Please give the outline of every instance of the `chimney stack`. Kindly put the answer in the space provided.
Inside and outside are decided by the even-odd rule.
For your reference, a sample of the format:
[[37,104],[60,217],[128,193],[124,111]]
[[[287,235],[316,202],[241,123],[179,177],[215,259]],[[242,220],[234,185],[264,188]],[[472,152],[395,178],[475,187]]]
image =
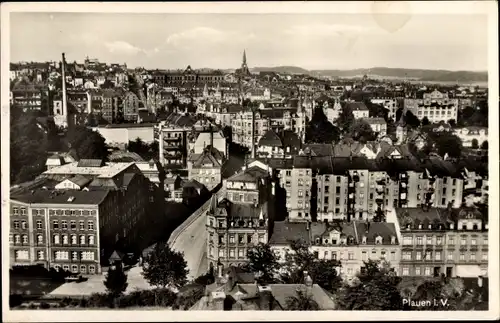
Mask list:
[[213,310],[222,311],[224,310],[224,303],[226,296],[227,295],[223,292],[212,292]]
[[263,286],[259,285],[258,288],[259,302],[259,306],[260,310],[272,310],[272,306],[273,298],[272,291],[270,286]]
[[65,53],[62,53],[61,69],[62,81],[62,105],[63,115],[66,120],[65,121],[65,122],[67,126],[69,122],[68,118],[67,101],[66,77],[65,66],[66,68],[65,59]]

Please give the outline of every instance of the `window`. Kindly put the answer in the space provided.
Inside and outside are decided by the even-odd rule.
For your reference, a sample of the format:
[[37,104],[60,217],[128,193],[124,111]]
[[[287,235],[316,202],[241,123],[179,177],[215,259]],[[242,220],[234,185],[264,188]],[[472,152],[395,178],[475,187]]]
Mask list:
[[432,237],[431,236],[427,236],[426,239],[426,243],[427,245],[431,245],[432,243]]
[[95,272],[95,266],[91,265],[89,267],[89,272],[90,274],[94,274]]
[[40,230],[42,229],[42,221],[41,220],[37,220],[36,223],[37,229]]
[[482,259],[483,261],[487,261],[488,259],[488,254],[487,253],[483,253],[482,255]]
[[59,229],[59,222],[56,220],[54,220],[53,223],[53,229]]
[[219,249],[218,254],[219,257],[224,257],[224,249]]
[[73,273],[77,273],[78,271],[78,265],[71,265],[71,270]]
[[27,215],[27,211],[26,208],[21,208],[21,215]]
[[61,227],[64,231],[65,230],[69,227],[67,227],[67,222],[66,220],[62,220],[61,223]]
[[462,237],[461,240],[461,245],[466,245],[467,244],[467,240],[466,237]]
[[448,239],[448,244],[450,245],[454,245],[454,236],[449,236]]
[[37,234],[37,243],[39,244],[43,244],[43,235],[39,234],[38,236]]
[[59,235],[54,235],[53,238],[53,243],[56,244],[60,244],[60,239]]
[[390,260],[392,261],[396,260],[396,253],[397,252],[393,251],[391,252],[391,256]]
[[56,251],[54,255],[56,260],[67,260],[69,259],[69,255],[68,251]]
[[403,260],[411,260],[411,252],[409,251],[404,251],[403,254]]
[[19,250],[15,251],[15,256],[16,260],[28,260],[29,258],[29,252],[26,250]]
[[94,230],[94,222],[92,221],[88,221],[88,230],[90,231]]
[[84,235],[81,235],[80,238],[80,244],[83,245],[85,244],[86,240]]
[[21,224],[21,228],[23,229],[27,229],[27,222],[26,221],[22,221]]
[[63,244],[67,244],[69,243],[68,239],[68,235],[62,235],[62,242]]
[[364,251],[362,253],[362,260],[365,261],[367,260],[367,253],[368,252]]
[[422,260],[422,253],[419,251],[417,251],[416,254],[416,260]]
[[333,250],[331,256],[332,258],[330,259],[337,260],[337,253],[334,251]]
[[95,236],[91,235],[88,237],[89,245],[94,245],[95,241],[94,242],[94,237]]
[[29,240],[28,237],[28,235],[22,235],[22,242],[23,244],[27,244]]
[[423,245],[423,238],[421,237],[417,237],[417,245]]
[[258,239],[259,243],[264,243],[264,235],[259,235]]
[[431,260],[432,258],[432,252],[430,251],[426,251],[425,255],[425,259],[427,260]]
[[431,268],[429,267],[425,267],[425,274],[426,276],[430,276],[431,274]]
[[14,223],[14,229],[19,229],[20,227],[20,223],[21,222],[17,221],[12,222]]
[[476,253],[471,253],[470,255],[470,259],[471,261],[475,261],[476,259]]
[[14,215],[18,215],[19,213],[19,209],[15,207],[13,209],[13,213]]
[[234,235],[230,235],[229,240],[230,243],[235,243],[235,236]]
[[347,273],[348,271],[348,275],[352,275],[353,273],[353,269],[352,268],[348,268]]
[[460,253],[460,258],[458,258],[462,261],[466,260],[465,259],[465,253]]
[[488,245],[488,237],[484,237],[483,240],[483,245]]
[[244,249],[239,249],[238,252],[238,258],[244,258]]
[[477,240],[475,239],[477,238],[472,238],[471,241],[471,245],[476,245]]
[[402,275],[407,276],[409,275],[409,267],[403,267]]
[[85,225],[83,220],[80,220],[79,223],[79,230],[83,230],[85,229]]
[[348,254],[348,260],[354,260],[354,253],[350,252]]
[[78,252],[74,251],[72,253],[72,260],[74,261],[78,260]]
[[442,243],[442,237],[437,237],[436,239],[436,243],[437,245],[441,245]]
[[229,258],[235,258],[235,250],[234,249],[230,249],[229,252]]
[[37,259],[39,260],[43,260],[45,259],[44,255],[44,251],[43,250],[39,250],[37,253]]
[[85,251],[87,252],[81,252],[81,258],[82,260],[93,261],[95,259],[95,255],[94,252],[90,251]]
[[75,220],[71,220],[70,222],[70,226],[71,230],[76,230],[76,222]]
[[453,260],[453,253],[451,252],[450,251],[447,255],[447,259],[449,260]]
[[417,276],[421,275],[421,268],[420,267],[416,267],[415,270],[415,275]]
[[435,259],[436,261],[440,261],[441,259],[441,252],[437,251],[435,254]]

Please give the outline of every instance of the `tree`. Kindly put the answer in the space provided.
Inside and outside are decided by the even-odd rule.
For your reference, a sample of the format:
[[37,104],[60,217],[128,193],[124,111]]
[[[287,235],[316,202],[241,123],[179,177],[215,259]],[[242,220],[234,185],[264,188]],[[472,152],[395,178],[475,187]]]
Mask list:
[[335,292],[341,285],[341,279],[336,269],[341,267],[341,263],[339,261],[331,259],[317,259],[313,253],[309,249],[308,245],[303,240],[296,240],[291,242],[291,253],[287,254],[285,263],[282,267],[286,273],[282,275],[282,280],[287,283],[292,284],[299,284],[304,282],[304,272],[307,272],[313,281],[315,283],[330,292]]
[[278,261],[276,256],[268,244],[259,243],[258,245],[253,248],[248,250],[247,255],[249,261],[247,269],[251,272],[258,274],[258,281],[263,284],[268,284],[276,282],[275,276],[279,267]]
[[398,285],[401,279],[385,265],[377,261],[370,260],[364,263],[364,267],[356,277],[356,281],[351,285],[345,284],[339,297],[339,305],[342,310],[402,310],[402,301],[400,293],[398,289]]
[[121,266],[112,266],[108,271],[104,284],[107,290],[107,292],[115,298],[123,294],[126,289],[128,285],[127,280],[127,276],[124,272]]
[[168,287],[182,287],[187,281],[188,270],[187,265],[182,253],[174,251],[166,244],[157,243],[155,247],[143,264],[143,276],[152,286],[160,286],[164,288]]
[[349,136],[355,140],[361,142],[361,143],[365,143],[368,141],[374,141],[377,137],[371,127],[366,121],[362,120],[355,120],[351,127],[349,132]]
[[83,126],[75,126],[68,131],[67,138],[71,148],[75,149],[78,159],[107,159],[109,154],[107,144],[106,146],[105,140],[100,133],[91,130]]
[[11,109],[10,124],[10,178],[12,183],[19,183],[33,179],[38,175],[45,170],[45,164],[47,156],[48,141],[46,136],[51,135],[50,130],[48,134],[39,128],[36,118],[32,115],[24,113],[16,109]]
[[488,141],[484,141],[481,145],[481,149],[484,150],[488,150]]
[[313,299],[312,294],[307,292],[307,286],[305,290],[296,290],[296,296],[291,296],[287,297],[286,302],[286,310],[297,311],[316,311],[320,309],[318,303]]
[[419,127],[420,126],[420,122],[418,118],[410,111],[408,109],[405,114],[405,121],[407,125],[414,129]]
[[471,148],[473,149],[477,149],[479,148],[479,144],[477,139],[474,138],[471,143]]
[[430,122],[427,116],[425,116],[422,120],[421,122],[422,126],[426,126],[430,124]]
[[322,108],[316,108],[314,112],[313,116],[311,120],[308,124],[306,128],[306,142],[313,143],[331,143],[338,140],[340,135],[339,129],[330,123],[324,113]]
[[455,128],[457,125],[456,121],[454,119],[450,119],[449,118],[448,123],[452,128]]
[[462,143],[459,137],[455,135],[450,134],[446,133],[440,133],[435,136],[434,139],[435,146],[439,155],[444,157],[447,153],[449,157],[453,157],[457,158],[461,156],[462,150]]
[[336,121],[336,123],[343,133],[350,131],[350,129],[355,120],[354,116],[351,109],[346,105],[342,109],[340,114]]

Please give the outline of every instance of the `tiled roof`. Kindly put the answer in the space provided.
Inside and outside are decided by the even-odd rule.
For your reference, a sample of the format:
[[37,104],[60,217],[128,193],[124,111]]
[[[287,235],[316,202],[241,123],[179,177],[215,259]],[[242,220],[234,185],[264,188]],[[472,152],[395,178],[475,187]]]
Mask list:
[[86,185],[91,182],[92,179],[88,177],[86,177],[82,175],[77,175],[67,179],[80,187],[82,187]]
[[258,167],[251,167],[238,173],[227,179],[229,181],[250,182],[254,182],[262,178],[266,178],[269,175],[268,172]]
[[223,154],[214,147],[210,146],[209,146],[204,149],[204,150],[202,154],[194,154],[190,157],[193,162],[193,167],[201,167],[206,164],[211,164],[215,166],[213,167],[220,167],[222,166]]
[[346,105],[346,107],[350,109],[352,111],[367,111],[369,110],[363,102],[347,102]]
[[309,231],[307,229],[307,223],[296,223],[283,221],[281,222],[275,222],[274,225],[273,231],[269,240],[269,244],[277,244],[281,245],[284,244],[289,245],[292,241],[297,240],[302,240],[307,243],[310,243]]
[[309,153],[313,156],[333,156],[334,154],[333,149],[333,145],[331,144],[305,144],[302,150],[304,154],[309,154]]
[[392,237],[395,237],[395,244],[399,243],[395,226],[393,223],[379,222],[355,222],[356,230],[358,237],[358,242],[362,242],[363,236],[366,236],[366,245],[374,245],[376,237],[382,237],[382,245],[392,245],[391,241]]
[[89,191],[80,191],[74,190],[60,191],[56,191],[39,189],[34,191],[33,193],[28,193],[17,195],[11,195],[11,200],[32,204],[61,204],[84,205],[98,205],[103,202],[108,194],[109,190]]
[[425,229],[429,224],[444,224],[448,223],[451,219],[449,217],[449,213],[446,209],[432,208],[428,209],[418,208],[397,208],[396,213],[400,227],[403,229],[407,224],[411,224],[415,228],[421,223]]
[[274,131],[275,130],[269,129],[260,139],[258,145],[261,146],[281,147],[283,147],[283,144],[280,138]]
[[100,167],[104,166],[104,160],[100,159],[82,159],[78,162],[77,167]]

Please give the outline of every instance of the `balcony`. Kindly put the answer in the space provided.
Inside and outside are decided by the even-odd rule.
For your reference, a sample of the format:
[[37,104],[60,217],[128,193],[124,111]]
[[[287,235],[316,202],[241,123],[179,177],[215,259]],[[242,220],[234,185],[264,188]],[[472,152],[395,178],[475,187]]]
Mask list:
[[164,135],[163,140],[163,141],[168,142],[174,142],[181,141],[182,139],[182,137],[165,137]]

